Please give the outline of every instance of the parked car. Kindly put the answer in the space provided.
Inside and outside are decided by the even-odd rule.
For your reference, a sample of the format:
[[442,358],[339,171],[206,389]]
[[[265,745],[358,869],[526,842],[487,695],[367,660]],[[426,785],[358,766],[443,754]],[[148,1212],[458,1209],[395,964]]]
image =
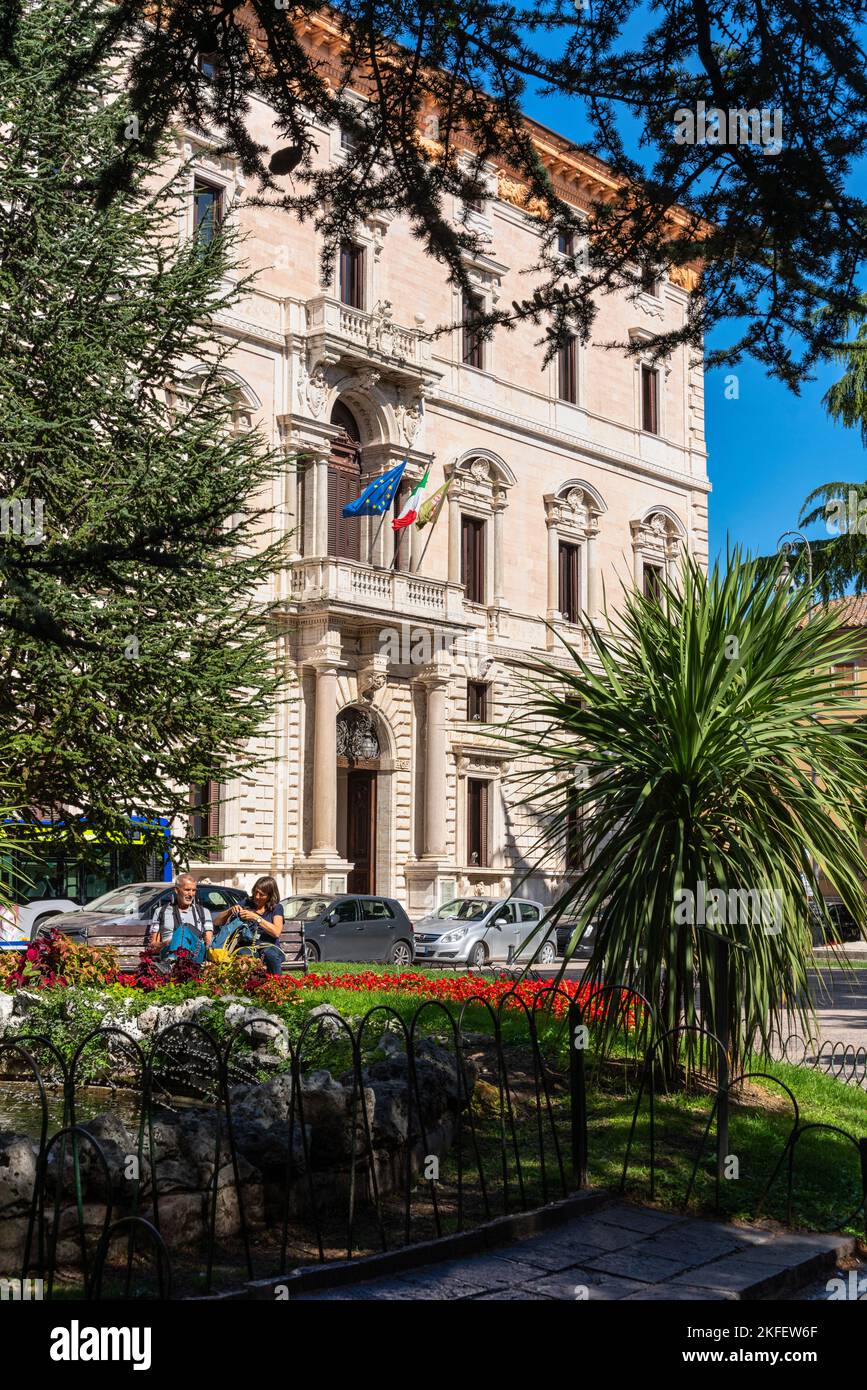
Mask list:
[[[540,904],[529,900],[497,898],[459,898],[447,902],[434,913],[417,922],[415,933],[417,961],[482,966],[488,963],[508,963],[514,960],[532,932],[538,927],[546,909]],[[543,939],[539,932],[522,954],[523,962],[528,962],[538,949],[537,964],[552,964],[556,957],[555,939]]]
[[308,961],[389,962],[401,968],[410,967],[414,957],[413,925],[402,907],[393,899],[376,895],[335,895],[312,894],[293,896],[282,903],[285,923],[303,922]]
[[[565,955],[570,940],[579,923],[579,918],[561,919],[558,923],[556,929],[557,955],[561,957]],[[591,921],[585,928],[573,954],[572,959],[580,960],[589,958],[595,944],[595,922]]]
[[826,904],[827,911],[836,929],[836,933],[833,937],[825,931],[824,938],[825,942],[838,941],[843,943],[858,941],[862,939],[861,933],[857,923],[848,908],[840,901],[831,901]]
[[[132,884],[112,890],[82,907],[53,916],[43,923],[34,927],[35,937],[52,929],[61,930],[74,941],[92,946],[112,946],[117,949],[120,967],[126,969],[133,968],[138,964],[147,928],[155,910],[173,896],[173,886],[164,882],[146,882]],[[212,915],[245,900],[247,895],[245,890],[199,882],[196,891],[197,900]]]

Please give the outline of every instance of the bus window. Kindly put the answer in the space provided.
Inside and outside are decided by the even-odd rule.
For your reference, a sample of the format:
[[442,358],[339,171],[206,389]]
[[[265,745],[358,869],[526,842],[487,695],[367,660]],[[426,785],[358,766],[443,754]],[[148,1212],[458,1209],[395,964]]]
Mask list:
[[67,898],[76,898],[75,872],[65,873],[65,861],[62,855],[38,855],[25,850],[12,851],[13,866],[10,887],[13,901],[23,904],[42,899]]
[[98,854],[88,853],[87,859],[80,864],[81,878],[81,901],[86,904],[118,885],[113,881],[112,864],[112,849],[107,849]]
[[144,863],[141,849],[123,847],[115,850],[114,881],[114,886],[121,887],[131,883],[151,880],[162,877],[162,873],[158,875],[152,871],[151,855]]

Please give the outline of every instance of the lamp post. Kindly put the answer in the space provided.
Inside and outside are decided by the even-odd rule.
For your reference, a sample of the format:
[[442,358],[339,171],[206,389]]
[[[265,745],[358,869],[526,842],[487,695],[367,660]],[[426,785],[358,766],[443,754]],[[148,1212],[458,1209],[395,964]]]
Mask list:
[[[782,555],[785,560],[784,574],[790,575],[789,558],[798,545],[802,546],[806,553],[807,561],[807,580],[809,592],[812,599],[813,585],[813,569],[811,548],[808,540],[802,533],[795,531],[789,531],[783,533],[778,540],[776,549],[778,554]],[[807,622],[810,616],[810,609],[807,610]]]

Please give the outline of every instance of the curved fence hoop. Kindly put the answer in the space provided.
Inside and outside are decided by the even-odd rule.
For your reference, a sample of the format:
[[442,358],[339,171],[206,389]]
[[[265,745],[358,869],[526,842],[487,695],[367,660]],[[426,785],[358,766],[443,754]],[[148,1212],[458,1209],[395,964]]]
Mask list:
[[[730,1097],[732,1092],[746,1080],[765,1079],[780,1087],[786,1094],[792,1105],[794,1114],[792,1127],[756,1206],[756,1214],[758,1215],[786,1157],[791,1143],[800,1121],[800,1109],[796,1097],[790,1087],[774,1074],[762,1071],[748,1070],[729,1080],[727,1085],[719,1086],[703,1133],[698,1154],[694,1163],[683,1206],[687,1207],[699,1166],[705,1149],[712,1124],[717,1115],[722,1095]],[[719,1207],[719,1172],[716,1187],[716,1206]]]
[[859,1140],[850,1132],[838,1126],[823,1122],[809,1122],[799,1126],[798,1130],[792,1135],[789,1147],[789,1156],[787,1190],[787,1223],[792,1226],[792,1203],[796,1150],[801,1140],[807,1132],[820,1130],[833,1133],[851,1143],[858,1153],[860,1161],[861,1200],[849,1214],[838,1224],[842,1227],[853,1224],[860,1212],[864,1224],[865,1234],[867,1236],[867,1140]]
[[[429,1145],[427,1129],[423,1115],[416,1062],[416,1035],[420,1018],[427,1012],[444,1015],[451,1031],[454,1046],[457,1099],[456,1118],[458,1185],[458,1229],[463,1229],[463,1114],[465,1106],[468,1113],[475,1159],[486,1210],[488,1210],[487,1192],[463,1058],[463,1007],[457,1020],[442,1000],[430,999],[423,1001],[414,1011],[409,1028],[408,1060],[411,1090],[415,1097],[423,1148],[427,1152]],[[435,1179],[430,1179],[430,1194],[437,1237],[443,1233]]]
[[60,1141],[61,1147],[57,1178],[51,1237],[49,1243],[48,1272],[48,1299],[52,1299],[59,1235],[61,1204],[67,1137],[72,1140],[73,1177],[79,1241],[86,1299],[91,1298],[91,1276],[88,1270],[87,1250],[84,1227],[83,1197],[78,1147],[79,1138],[91,1145],[102,1168],[107,1196],[101,1240],[110,1224],[113,1205],[113,1187],[110,1170],[104,1150],[95,1136],[81,1126],[73,1125],[57,1131],[47,1143],[45,1153],[46,1172],[51,1149]]
[[[294,1052],[283,1022],[272,1015],[262,1014],[240,1021],[230,1032],[221,1050],[221,1069],[224,1087],[224,1100],[230,1156],[244,1255],[248,1276],[252,1281],[254,1274],[246,1204],[241,1179],[234,1116],[231,1100],[229,1080],[229,1068],[233,1050],[246,1031],[264,1023],[274,1031],[274,1038],[281,1038],[286,1032],[286,1043],[290,1064],[290,1075],[294,1059]],[[289,1161],[291,1165],[292,1141],[292,1127],[290,1122],[288,1141]]]
[[619,1190],[624,1191],[637,1121],[646,1083],[649,1097],[650,1163],[650,1197],[652,1201],[655,1196],[655,1115],[654,1111],[655,1089],[654,1078],[656,1055],[664,1043],[670,1038],[687,1033],[708,1038],[717,1047],[717,1061],[718,1069],[721,1057],[725,1061],[727,1075],[729,1055],[727,1050],[716,1034],[700,1025],[689,1024],[677,1026],[658,1033],[646,1052],[629,1134]]
[[[123,1230],[128,1230],[130,1238],[129,1249],[134,1251],[134,1232],[139,1229],[146,1233],[157,1251],[157,1274],[160,1292],[158,1297],[161,1301],[170,1300],[172,1295],[172,1275],[171,1262],[165,1242],[158,1228],[145,1218],[137,1215],[123,1217],[114,1222],[103,1232],[95,1261],[92,1285],[92,1297],[98,1301],[101,1297],[105,1263],[112,1239]],[[166,1282],[164,1283],[163,1272],[165,1268]]]
[[[216,1241],[216,1220],[222,1150],[221,1143],[221,1116],[225,1111],[227,1092],[226,1078],[221,1048],[212,1034],[193,1019],[175,1022],[153,1036],[147,1052],[144,1084],[148,1098],[152,1098],[154,1093],[154,1069],[159,1053],[168,1038],[190,1034],[204,1042],[214,1060],[214,1073],[217,1081],[215,1111],[215,1139],[207,1231],[206,1292],[212,1288],[214,1258]],[[152,1105],[148,1105],[149,1150],[151,1158],[151,1188],[155,1228],[160,1231],[159,1202],[159,1177],[155,1154]]]
[[[0,1057],[5,1052],[16,1052],[21,1054],[30,1069],[39,1092],[41,1115],[39,1145],[35,1164],[33,1189],[29,1205],[27,1227],[21,1269],[21,1281],[25,1281],[30,1263],[34,1228],[38,1220],[37,1276],[42,1278],[45,1261],[44,1178],[48,1141],[48,1099],[40,1067],[34,1057],[23,1044],[23,1038],[19,1034],[14,1038],[0,1040]],[[63,1124],[66,1120],[66,1093],[64,1090],[64,1111]],[[48,1044],[54,1051],[53,1044]]]

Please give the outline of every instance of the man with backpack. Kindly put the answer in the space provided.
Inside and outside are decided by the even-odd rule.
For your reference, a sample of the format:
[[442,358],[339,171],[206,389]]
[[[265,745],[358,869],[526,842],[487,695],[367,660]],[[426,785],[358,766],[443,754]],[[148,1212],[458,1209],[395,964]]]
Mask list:
[[156,909],[151,919],[148,945],[152,948],[159,946],[164,948],[162,954],[169,954],[182,947],[201,961],[213,938],[213,925],[210,913],[196,900],[196,880],[191,874],[181,874],[175,881],[173,898]]

